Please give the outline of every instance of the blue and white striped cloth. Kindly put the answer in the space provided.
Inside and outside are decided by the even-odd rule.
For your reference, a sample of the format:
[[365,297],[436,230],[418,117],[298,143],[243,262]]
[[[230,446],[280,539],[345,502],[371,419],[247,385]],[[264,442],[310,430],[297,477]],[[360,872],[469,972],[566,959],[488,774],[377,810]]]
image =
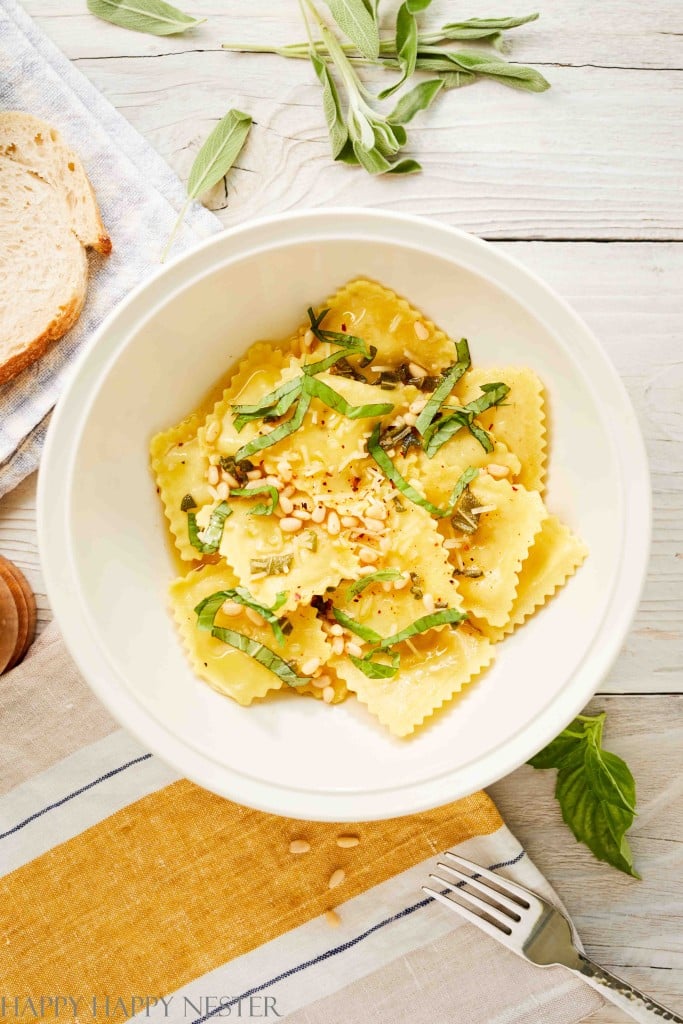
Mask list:
[[[50,413],[65,386],[76,355],[105,316],[130,289],[158,268],[159,257],[185,198],[184,187],[165,162],[47,38],[14,0],[0,0],[0,110],[24,110],[44,119],[56,127],[82,159],[94,187],[105,224],[113,240],[113,252],[107,259],[92,254],[90,286],[86,305],[76,326],[34,366],[0,389],[0,498],[37,468]],[[174,255],[191,246],[199,239],[220,229],[220,221],[198,204],[193,204],[174,246]]]

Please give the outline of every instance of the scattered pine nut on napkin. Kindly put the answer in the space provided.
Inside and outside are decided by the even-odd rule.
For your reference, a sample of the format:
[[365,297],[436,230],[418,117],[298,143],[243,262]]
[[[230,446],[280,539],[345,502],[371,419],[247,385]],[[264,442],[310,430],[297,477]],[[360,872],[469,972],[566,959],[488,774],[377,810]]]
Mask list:
[[[0,974],[3,994],[39,1001],[41,995],[77,1001],[47,1006],[42,1019],[202,1022],[229,1015],[249,1020],[286,1020],[302,1024],[495,1024],[575,1024],[603,1004],[599,996],[560,968],[544,970],[527,964],[420,892],[439,854],[449,847],[554,899],[554,894],[483,792],[434,810],[385,822],[326,824],[297,821],[251,810],[209,793],[181,777],[117,726],[81,679],[53,624],[33,647],[26,661],[3,677],[0,687],[0,872]],[[35,1020],[25,1002],[12,1019]],[[331,889],[332,876],[341,870],[344,878]],[[357,845],[337,841],[348,836],[359,837]]]
[[[37,468],[50,413],[65,386],[78,353],[103,319],[130,290],[159,268],[159,258],[186,198],[184,186],[165,162],[37,27],[15,0],[2,0],[0,7],[0,110],[24,110],[54,125],[80,157],[94,187],[104,222],[112,238],[113,252],[106,259],[90,253],[90,279],[86,304],[76,325],[39,360],[9,383],[0,387],[0,498]],[[222,228],[217,218],[196,202],[190,208],[171,252],[175,256]]]

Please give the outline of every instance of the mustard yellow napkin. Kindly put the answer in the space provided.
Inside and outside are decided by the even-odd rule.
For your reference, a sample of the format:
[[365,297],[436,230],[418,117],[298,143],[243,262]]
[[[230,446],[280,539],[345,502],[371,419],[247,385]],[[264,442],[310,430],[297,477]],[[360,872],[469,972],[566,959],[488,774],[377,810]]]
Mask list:
[[[0,979],[0,1016],[14,1020],[191,1021],[197,1024],[223,1017],[333,1024],[461,1022],[465,1024],[573,1024],[601,1005],[599,997],[559,968],[544,971],[527,965],[425,896],[420,889],[439,853],[451,847],[552,897],[552,892],[483,792],[423,814],[383,822],[336,825],[293,821],[238,806],[185,781],[115,725],[80,678],[53,626],[38,642],[26,662],[0,680]],[[358,846],[340,849],[336,837],[352,832],[360,838]],[[294,856],[288,848],[295,838],[310,842],[310,852]],[[345,871],[344,882],[331,890],[327,883],[336,869]]]

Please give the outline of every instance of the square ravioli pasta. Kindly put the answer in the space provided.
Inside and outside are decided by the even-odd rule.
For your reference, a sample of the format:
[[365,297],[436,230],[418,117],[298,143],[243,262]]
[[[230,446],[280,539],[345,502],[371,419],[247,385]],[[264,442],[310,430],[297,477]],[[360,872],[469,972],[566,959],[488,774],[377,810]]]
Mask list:
[[158,491],[179,556],[197,566],[171,586],[172,605],[195,674],[219,691],[245,705],[287,685],[330,706],[353,694],[396,737],[408,737],[490,664],[496,644],[526,620],[565,584],[587,554],[579,538],[547,511],[542,496],[547,455],[543,385],[532,369],[516,366],[473,367],[467,339],[455,340],[409,303],[378,283],[358,278],[309,311],[299,328],[280,342],[257,342],[249,349],[214,400],[152,440],[151,455]]
[[[270,692],[287,685],[286,681],[251,655],[198,628],[195,608],[205,599],[218,592],[233,590],[239,583],[235,576],[224,564],[210,564],[196,568],[170,585],[170,596],[173,613],[192,666],[197,676],[203,679],[219,692],[246,706]],[[283,643],[279,645],[269,624],[249,616],[245,607],[240,611],[230,607],[230,616],[220,607],[215,619],[216,626],[236,631],[287,663],[301,679],[297,686],[303,689],[308,684],[303,669],[314,660],[323,665],[328,660],[331,650],[313,608],[309,606],[298,609],[287,617],[291,627],[285,634]]]

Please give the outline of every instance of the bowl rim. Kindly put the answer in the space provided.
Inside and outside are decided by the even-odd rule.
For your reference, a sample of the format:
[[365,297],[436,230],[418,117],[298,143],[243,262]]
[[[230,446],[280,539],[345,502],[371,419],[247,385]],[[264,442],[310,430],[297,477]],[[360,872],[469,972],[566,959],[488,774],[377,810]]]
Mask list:
[[[332,821],[375,820],[423,811],[466,795],[509,774],[555,736],[580,712],[607,674],[619,652],[636,611],[647,572],[651,539],[651,489],[644,441],[627,390],[597,338],[565,300],[515,258],[471,234],[420,216],[354,207],[327,207],[260,218],[216,234],[174,259],[133,289],[104,319],[77,360],[68,385],[57,406],[48,431],[38,479],[37,520],[39,549],[48,597],[68,649],[90,688],[122,726],[187,778],[220,795],[264,811],[303,819]],[[139,701],[111,665],[90,621],[78,609],[85,604],[78,590],[76,570],[70,548],[68,494],[80,429],[110,365],[128,343],[132,332],[168,300],[167,283],[175,277],[182,288],[216,270],[223,263],[312,237],[346,239],[361,234],[427,251],[472,270],[510,292],[536,319],[547,320],[515,292],[514,282],[545,298],[576,337],[581,336],[610,386],[610,398],[618,416],[621,443],[616,447],[624,502],[624,547],[629,549],[629,560],[623,558],[614,592],[618,594],[595,629],[586,655],[560,694],[504,743],[467,765],[394,789],[319,793],[272,784],[220,764],[170,731]],[[222,258],[212,259],[215,250]]]

